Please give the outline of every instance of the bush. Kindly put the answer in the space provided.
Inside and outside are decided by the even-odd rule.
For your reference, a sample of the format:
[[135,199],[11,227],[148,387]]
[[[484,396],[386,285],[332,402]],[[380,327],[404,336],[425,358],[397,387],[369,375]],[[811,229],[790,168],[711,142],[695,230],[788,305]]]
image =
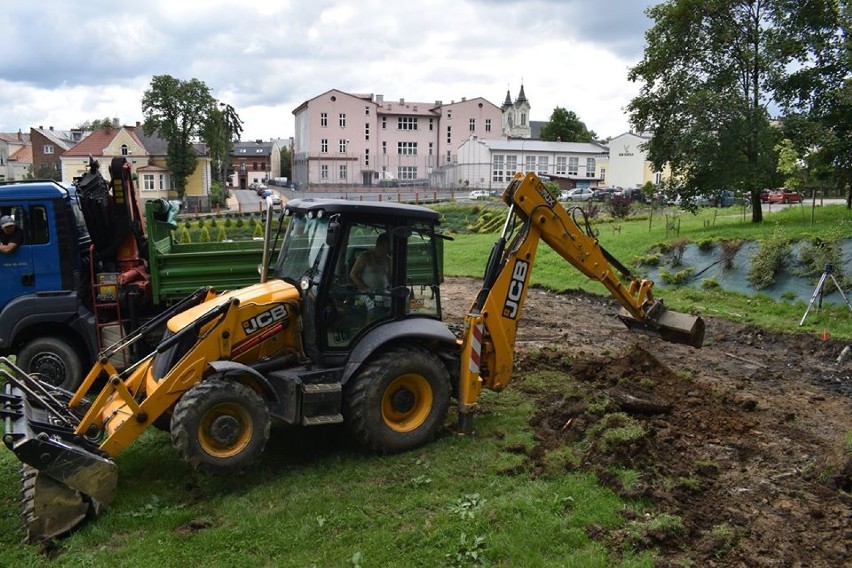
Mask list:
[[627,217],[630,213],[631,207],[630,208],[631,202],[629,198],[622,196],[614,195],[607,204],[607,210],[614,218],[623,219]]
[[200,234],[199,241],[203,243],[207,243],[211,242],[211,239],[209,231],[207,227],[206,226],[202,226]]
[[777,275],[783,268],[792,251],[792,247],[788,238],[784,235],[779,226],[776,226],[772,237],[761,242],[758,251],[751,259],[751,264],[747,278],[748,282],[755,288],[759,290],[767,288],[774,284]]

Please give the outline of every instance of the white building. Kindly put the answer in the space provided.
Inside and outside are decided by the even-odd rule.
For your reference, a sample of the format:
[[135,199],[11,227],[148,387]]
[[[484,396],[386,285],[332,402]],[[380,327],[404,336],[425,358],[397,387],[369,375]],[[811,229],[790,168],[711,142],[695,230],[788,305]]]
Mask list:
[[612,187],[637,188],[650,181],[656,185],[671,175],[667,167],[665,171],[655,171],[647,158],[648,153],[642,146],[650,141],[651,137],[649,133],[638,134],[627,132],[613,138],[609,142],[609,166],[607,176],[607,185]]
[[527,139],[482,139],[472,136],[459,147],[458,159],[453,176],[459,186],[481,189],[502,190],[517,172],[533,172],[553,178],[564,190],[576,187],[595,187],[608,184],[608,148],[597,143],[555,142]]

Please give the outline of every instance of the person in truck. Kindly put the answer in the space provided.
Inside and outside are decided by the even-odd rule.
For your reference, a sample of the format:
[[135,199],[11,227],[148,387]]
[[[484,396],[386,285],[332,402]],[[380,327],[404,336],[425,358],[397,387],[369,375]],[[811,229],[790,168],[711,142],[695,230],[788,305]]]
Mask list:
[[23,231],[17,225],[13,218],[9,215],[5,215],[0,218],[0,253],[7,254],[13,253],[23,242]]

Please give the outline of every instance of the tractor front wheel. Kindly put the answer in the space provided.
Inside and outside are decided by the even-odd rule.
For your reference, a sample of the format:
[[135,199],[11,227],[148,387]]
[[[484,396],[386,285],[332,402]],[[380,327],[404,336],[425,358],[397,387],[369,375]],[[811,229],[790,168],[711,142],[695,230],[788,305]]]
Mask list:
[[218,474],[225,474],[240,470],[246,466],[262,452],[270,434],[270,420],[268,408],[263,398],[249,386],[237,382],[216,378],[212,378],[197,384],[184,394],[176,405],[171,420],[172,443],[181,458],[198,470]]
[[346,421],[355,439],[363,445],[379,453],[394,453],[416,448],[432,440],[443,422],[449,406],[450,388],[450,377],[445,365],[434,355],[420,348],[408,347],[393,349],[378,356],[368,363],[346,386],[344,409]]

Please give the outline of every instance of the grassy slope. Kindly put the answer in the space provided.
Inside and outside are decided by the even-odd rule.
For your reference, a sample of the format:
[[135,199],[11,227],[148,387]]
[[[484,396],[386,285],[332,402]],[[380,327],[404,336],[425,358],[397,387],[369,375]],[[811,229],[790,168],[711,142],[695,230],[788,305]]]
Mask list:
[[[667,220],[679,225],[679,234],[666,234],[667,218],[661,214],[629,221],[596,223],[594,227],[598,230],[600,244],[622,262],[629,265],[637,258],[646,254],[655,244],[680,238],[692,241],[738,239],[758,241],[770,238],[778,226],[790,240],[810,239],[842,231],[852,235],[852,215],[842,206],[816,208],[815,223],[811,224],[810,207],[793,207],[766,215],[764,224],[755,225],[737,209],[704,209],[697,215],[682,213]],[[799,328],[798,324],[807,307],[805,302],[776,302],[764,295],[746,296],[737,294],[686,288],[661,287],[658,282],[657,292],[669,305],[678,309],[753,323],[762,327],[786,331],[822,332],[826,327],[835,338],[852,338],[852,320],[845,305],[825,305],[822,312],[812,311],[803,327]],[[532,277],[533,284],[559,291],[580,289],[604,295],[609,295],[602,285],[589,280],[543,244],[539,249]],[[480,277],[495,235],[491,234],[455,235],[455,240],[448,243],[445,258],[446,274]]]

